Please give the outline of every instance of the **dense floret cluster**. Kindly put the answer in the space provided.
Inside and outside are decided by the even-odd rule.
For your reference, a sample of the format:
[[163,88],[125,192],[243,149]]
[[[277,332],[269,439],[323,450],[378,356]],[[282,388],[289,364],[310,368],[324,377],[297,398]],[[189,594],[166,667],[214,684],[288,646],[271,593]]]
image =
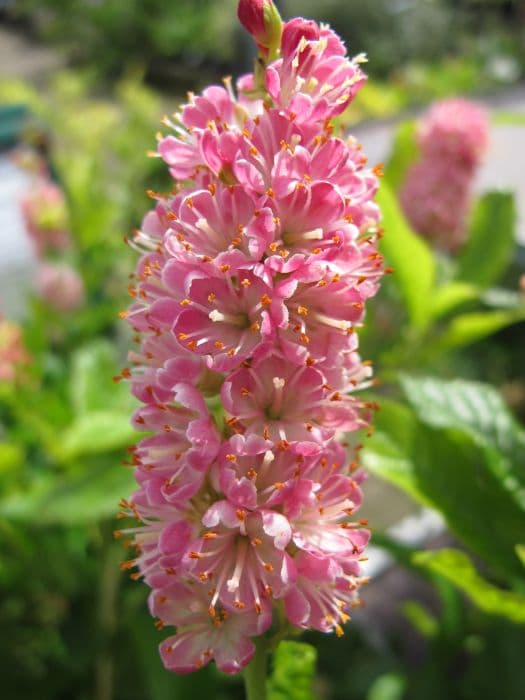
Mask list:
[[[161,654],[166,667],[181,673],[193,671],[213,659],[222,671],[239,672],[255,653],[252,639],[269,629],[277,609],[294,627],[341,632],[362,580],[359,563],[370,533],[351,517],[361,504],[361,474],[357,468],[358,439],[351,434],[367,427],[371,408],[354,394],[371,380],[371,367],[359,358],[356,330],[363,322],[366,301],[377,292],[384,265],[376,246],[379,212],[373,200],[378,181],[354,139],[335,137],[331,118],[343,112],[365,80],[359,60],[350,60],[340,39],[331,29],[299,18],[284,24],[278,57],[265,67],[263,91],[252,74],[239,79],[236,96],[229,81],[190,98],[173,120],[164,120],[173,133],[159,137],[158,152],[174,177],[171,194],[150,193],[156,202],[130,243],[142,253],[130,289],[133,302],[126,315],[139,343],[123,373],[141,404],[134,417],[135,428],[149,434],[132,450],[139,490],[123,504],[124,514],[138,518],[140,525],[120,532],[132,534],[139,553],[124,567],[135,568],[152,589],[149,606],[161,625],[174,625],[177,632],[162,643]],[[349,432],[344,448],[338,437]]]

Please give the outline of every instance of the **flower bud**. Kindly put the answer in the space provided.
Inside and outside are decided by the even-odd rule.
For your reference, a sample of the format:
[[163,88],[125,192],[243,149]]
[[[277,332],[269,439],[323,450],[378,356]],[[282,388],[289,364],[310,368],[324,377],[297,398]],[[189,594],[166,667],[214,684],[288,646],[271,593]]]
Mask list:
[[280,45],[282,30],[282,21],[278,11],[272,0],[240,0],[238,7],[238,17],[241,23],[254,38],[260,51],[266,56],[275,56]]

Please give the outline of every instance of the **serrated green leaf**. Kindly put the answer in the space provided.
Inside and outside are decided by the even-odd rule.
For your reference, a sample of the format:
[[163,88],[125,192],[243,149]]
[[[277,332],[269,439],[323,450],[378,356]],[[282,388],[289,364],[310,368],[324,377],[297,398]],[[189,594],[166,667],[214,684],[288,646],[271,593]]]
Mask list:
[[106,463],[88,472],[70,477],[63,476],[61,480],[51,477],[34,482],[27,492],[14,494],[3,501],[0,506],[0,514],[6,518],[30,522],[40,525],[62,524],[67,525],[94,522],[116,514],[119,500],[131,493],[135,485],[131,471],[120,466]]
[[389,264],[393,266],[394,270],[393,281],[397,284],[406,305],[411,325],[416,329],[423,330],[428,324],[430,320],[431,301],[436,275],[436,263],[431,250],[427,244],[411,230],[402,213],[395,197],[385,182],[380,189],[376,199],[382,210],[382,221],[385,231],[380,248]]
[[487,451],[475,443],[470,435],[460,430],[432,430],[421,422],[414,443],[412,457],[416,485],[440,512],[450,527],[462,541],[505,576],[512,575],[519,576],[523,573],[515,551],[515,544],[522,540],[524,524],[523,512],[487,463]]
[[268,700],[314,700],[312,685],[315,674],[315,670],[317,655],[316,649],[310,644],[292,641],[282,641],[276,649],[274,656],[273,672],[268,684]]
[[473,214],[467,243],[458,257],[457,276],[459,280],[472,283],[482,287],[487,287],[498,279],[509,263],[515,246],[515,232],[516,214],[513,194],[505,192],[489,192],[478,201]]
[[465,553],[452,549],[444,549],[437,551],[417,552],[413,557],[415,563],[443,576],[463,592],[475,605],[488,614],[503,616],[516,623],[525,624],[525,595],[501,589],[487,581],[479,575],[471,561]]
[[461,429],[471,436],[478,445],[485,449],[485,463],[516,503],[525,511],[525,431],[512,416],[498,392],[489,385],[476,382],[461,380],[446,381],[433,377],[414,377],[402,374],[400,381],[406,396],[421,421],[433,427]]
[[440,512],[453,532],[468,546],[504,575],[522,576],[522,568],[515,551],[516,543],[522,542],[524,525],[523,511],[491,461],[495,451],[477,443],[472,434],[460,427],[445,429],[432,428],[420,421],[409,408],[389,401],[385,412],[381,411],[376,416],[377,433],[367,441],[362,456],[364,465],[402,489],[422,505],[431,506]]
[[69,460],[83,455],[103,453],[121,448],[136,440],[137,434],[130,425],[130,414],[110,411],[94,411],[79,416],[59,437],[59,454],[61,460]]

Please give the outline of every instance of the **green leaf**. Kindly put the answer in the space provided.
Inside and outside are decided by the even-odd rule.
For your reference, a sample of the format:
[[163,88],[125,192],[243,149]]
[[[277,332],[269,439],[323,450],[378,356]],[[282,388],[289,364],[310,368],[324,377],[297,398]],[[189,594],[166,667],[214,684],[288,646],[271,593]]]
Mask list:
[[416,140],[416,122],[412,120],[403,122],[398,128],[395,135],[391,156],[385,168],[385,179],[395,192],[397,191],[403,183],[410,165],[418,158],[418,148]]
[[401,700],[404,696],[406,685],[406,679],[398,673],[388,673],[380,676],[375,680],[368,692],[367,696],[367,700]]
[[121,448],[136,440],[137,436],[130,423],[130,414],[103,410],[80,415],[60,436],[59,454],[60,460],[70,460],[81,455],[96,454]]
[[402,374],[401,382],[405,395],[421,421],[433,427],[462,429],[485,451],[485,463],[516,503],[525,511],[525,431],[512,416],[499,393],[492,386],[476,382],[461,380],[447,381],[432,377],[413,377]]
[[490,457],[486,450],[478,446],[469,435],[459,430],[433,430],[421,423],[413,447],[414,476],[417,486],[441,513],[451,528],[463,542],[504,575],[522,576],[522,570],[515,551],[515,543],[522,541],[524,522],[523,511],[487,463]]
[[435,342],[433,349],[441,351],[460,348],[476,342],[492,335],[508,326],[521,321],[525,319],[525,304],[521,308],[508,310],[477,312],[465,313],[454,318]]
[[522,509],[501,474],[502,466],[493,464],[495,450],[478,444],[470,432],[460,428],[438,429],[427,426],[408,408],[389,401],[385,411],[381,410],[376,417],[376,435],[366,441],[362,455],[363,465],[401,488],[423,505],[433,507],[440,512],[453,532],[474,551],[504,575],[524,575],[515,550],[515,545],[523,541],[524,518]]
[[74,409],[77,414],[86,413],[97,410],[106,410],[116,407],[132,410],[132,401],[130,397],[129,387],[124,383],[116,383],[111,379],[120,373],[116,362],[114,347],[108,341],[100,339],[82,347],[73,354],[71,367],[70,393]]
[[425,638],[430,639],[436,637],[439,631],[439,622],[423,605],[416,601],[409,600],[401,604],[402,610],[404,614],[418,632]]
[[500,615],[516,623],[525,624],[525,595],[501,589],[487,581],[478,574],[470,559],[465,553],[452,549],[444,549],[437,551],[420,552],[414,555],[415,563],[443,576],[452,583],[460,590],[479,608],[486,613],[493,615]]
[[56,478],[50,477],[33,483],[30,491],[15,494],[3,500],[0,506],[0,515],[10,519],[32,522],[38,525],[64,524],[68,525],[92,522],[116,515],[119,500],[123,497],[128,497],[136,485],[131,470],[106,462],[80,475],[65,477],[59,482]]
[[478,202],[473,214],[467,243],[458,258],[457,276],[461,281],[473,283],[481,287],[487,287],[497,280],[509,264],[515,244],[515,233],[516,213],[513,194],[504,192],[490,192],[483,196]]
[[268,684],[268,700],[314,700],[312,685],[315,674],[315,670],[317,655],[316,649],[310,644],[292,641],[281,641],[274,654],[274,661],[273,672]]
[[430,248],[422,239],[412,232],[407,223],[392,192],[384,183],[380,189],[376,200],[381,207],[385,234],[381,242],[381,249],[390,265],[394,268],[393,282],[397,284],[405,302],[411,324],[415,328],[422,330],[427,326],[430,320],[431,301],[436,275],[436,263]]
[[435,319],[441,318],[465,303],[479,299],[481,291],[477,286],[467,283],[454,281],[437,288],[434,293],[432,300],[432,314]]
[[13,444],[3,442],[5,443],[0,443],[0,477],[17,470],[23,463],[25,455],[23,450],[20,446]]
[[516,548],[516,552],[519,559],[525,568],[525,545],[523,544],[517,544],[515,550]]

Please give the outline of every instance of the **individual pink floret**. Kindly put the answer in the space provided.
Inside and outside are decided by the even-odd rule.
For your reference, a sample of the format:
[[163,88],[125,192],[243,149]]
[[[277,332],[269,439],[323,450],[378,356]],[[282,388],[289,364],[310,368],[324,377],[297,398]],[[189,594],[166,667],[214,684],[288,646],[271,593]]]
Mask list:
[[367,422],[361,417],[361,405],[359,401],[334,389],[326,383],[324,375],[313,366],[306,365],[297,367],[285,362],[279,356],[272,356],[259,362],[255,367],[239,369],[230,375],[223,385],[221,394],[224,407],[230,415],[229,424],[240,432],[252,433],[274,441],[323,443],[330,439],[336,430],[357,430]]
[[338,36],[327,26],[318,27],[314,22],[295,17],[284,25],[282,41],[282,58],[270,65],[266,72],[266,86],[276,105],[302,121],[318,121],[330,118],[344,111],[355,95],[365,82],[366,78],[360,67],[363,57],[359,56],[351,60],[347,58],[345,48]]
[[178,673],[190,673],[203,667],[213,659],[219,669],[225,673],[238,673],[249,663],[255,652],[255,646],[251,638],[263,634],[271,623],[271,611],[268,605],[261,606],[259,614],[253,610],[240,611],[227,605],[217,606],[210,615],[209,604],[208,587],[191,582],[175,582],[169,586],[158,590],[153,590],[150,596],[150,609],[153,615],[159,618],[163,625],[173,625],[177,627],[177,633],[163,641],[159,648],[165,667]]

